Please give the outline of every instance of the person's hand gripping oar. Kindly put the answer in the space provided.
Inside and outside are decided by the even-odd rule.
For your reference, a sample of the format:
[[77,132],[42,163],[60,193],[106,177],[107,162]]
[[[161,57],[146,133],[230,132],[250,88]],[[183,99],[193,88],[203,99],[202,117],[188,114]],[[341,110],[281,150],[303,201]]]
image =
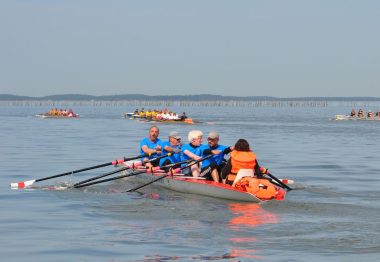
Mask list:
[[[173,175],[175,173],[172,167],[170,170],[170,171],[163,175],[147,183],[136,187],[125,191],[123,192],[132,192],[158,181],[168,176]],[[213,154],[211,154],[205,157],[190,163],[187,165],[182,167],[175,171],[178,172],[193,165],[203,161],[213,156]]]

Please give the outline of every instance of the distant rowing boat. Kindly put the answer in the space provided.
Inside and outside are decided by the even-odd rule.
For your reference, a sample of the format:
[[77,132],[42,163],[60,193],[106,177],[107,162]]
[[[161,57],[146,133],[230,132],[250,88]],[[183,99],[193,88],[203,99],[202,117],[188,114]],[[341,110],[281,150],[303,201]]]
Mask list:
[[[155,182],[154,185],[177,192],[193,194],[229,200],[259,203],[268,200],[263,200],[248,192],[239,190],[229,185],[206,180],[201,178],[197,178],[185,176],[181,174],[177,174],[173,176],[168,176]],[[155,180],[164,173],[160,173],[152,174],[144,173],[136,176],[127,178],[123,178],[123,181],[133,181],[139,184],[146,184]],[[278,186],[275,186],[277,191],[276,199],[281,200],[285,197],[286,191]]]
[[380,121],[380,117],[354,117],[346,115],[335,115],[335,120],[341,121],[341,120],[345,121],[343,120],[350,120],[367,121]]
[[79,116],[78,114],[70,115],[58,115],[42,114],[37,114],[36,117],[45,118],[59,119],[64,118],[78,118]]
[[187,118],[183,120],[179,119],[178,120],[170,119],[159,119],[155,118],[149,119],[145,117],[140,116],[133,113],[125,113],[124,116],[125,118],[137,120],[145,122],[153,122],[164,123],[183,124],[188,124],[201,123],[198,121],[196,121],[190,118]]

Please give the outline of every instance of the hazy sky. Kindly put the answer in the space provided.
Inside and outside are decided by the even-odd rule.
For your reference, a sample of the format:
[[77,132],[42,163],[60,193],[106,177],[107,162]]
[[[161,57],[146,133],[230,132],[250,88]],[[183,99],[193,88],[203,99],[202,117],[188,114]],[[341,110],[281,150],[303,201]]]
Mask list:
[[138,93],[154,95],[191,94],[252,95],[286,97],[313,96],[380,96],[380,0],[355,0],[301,0],[297,1],[285,0],[210,1],[206,0],[179,1],[141,0],[132,1],[32,0],[0,0],[0,93],[37,96],[72,93],[98,95]]

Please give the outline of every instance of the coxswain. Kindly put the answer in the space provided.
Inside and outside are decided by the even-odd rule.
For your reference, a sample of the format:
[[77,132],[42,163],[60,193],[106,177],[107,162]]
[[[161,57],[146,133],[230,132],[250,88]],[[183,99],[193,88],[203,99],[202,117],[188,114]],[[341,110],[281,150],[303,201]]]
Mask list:
[[183,120],[187,119],[186,113],[184,111],[180,118],[181,121],[185,121]]
[[236,143],[233,150],[230,155],[231,156],[226,165],[222,171],[222,178],[223,182],[227,184],[232,185],[235,179],[237,174],[240,169],[250,169],[254,170],[254,174],[259,177],[266,173],[266,169],[260,167],[258,163],[256,158],[256,154],[250,150],[249,143],[244,139],[239,139]]
[[[263,200],[267,200],[275,198],[277,194],[277,190],[275,186],[268,180],[263,178],[263,174],[267,174],[267,169],[259,166],[257,162],[256,155],[250,150],[248,142],[244,139],[239,139],[236,143],[234,149],[231,153],[231,157],[226,166],[221,173],[225,176],[226,174],[226,183],[236,188],[236,189],[248,192]],[[252,171],[249,175],[238,177],[237,174],[241,169]]]

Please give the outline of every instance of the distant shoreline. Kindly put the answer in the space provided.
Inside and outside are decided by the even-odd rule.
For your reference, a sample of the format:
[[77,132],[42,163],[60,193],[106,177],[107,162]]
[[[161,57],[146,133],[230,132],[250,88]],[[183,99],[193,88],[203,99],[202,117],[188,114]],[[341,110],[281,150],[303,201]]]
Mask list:
[[214,102],[218,101],[229,102],[280,102],[301,101],[305,102],[312,101],[317,102],[340,101],[348,102],[359,101],[380,101],[380,97],[294,97],[284,98],[268,96],[247,96],[243,97],[235,96],[226,96],[206,94],[192,95],[153,96],[138,94],[129,94],[105,96],[98,96],[75,94],[67,94],[38,97],[23,96],[8,94],[0,94],[0,101],[33,101],[37,102],[56,101],[75,101],[82,102],[86,101],[91,102],[95,101],[126,102],[128,101],[133,102],[139,101],[152,102],[162,101],[167,102],[205,102],[209,101]]
[[154,108],[167,107],[325,107],[337,103],[348,106],[356,107],[368,104],[380,102],[380,98],[374,97],[315,97],[293,98],[259,97],[239,97],[227,96],[205,95],[179,96],[157,96],[135,95],[103,96],[71,95],[59,95],[43,97],[30,97],[10,95],[0,95],[0,106],[20,106],[43,107],[53,107],[62,108],[86,106],[103,107],[127,107],[125,106]]
[[280,108],[292,107],[297,108],[303,107],[308,108],[318,108],[332,106],[347,106],[355,108],[360,107],[364,108],[376,105],[376,106],[380,107],[380,101],[163,101],[165,100],[157,101],[129,100],[123,101],[53,101],[45,100],[37,101],[39,100],[31,101],[26,100],[24,101],[0,101],[0,106],[13,107],[11,106],[20,107],[38,107],[61,108],[75,108],[84,106],[101,107],[116,107],[151,108],[192,107],[238,107],[242,108],[246,107],[257,108],[263,107]]

